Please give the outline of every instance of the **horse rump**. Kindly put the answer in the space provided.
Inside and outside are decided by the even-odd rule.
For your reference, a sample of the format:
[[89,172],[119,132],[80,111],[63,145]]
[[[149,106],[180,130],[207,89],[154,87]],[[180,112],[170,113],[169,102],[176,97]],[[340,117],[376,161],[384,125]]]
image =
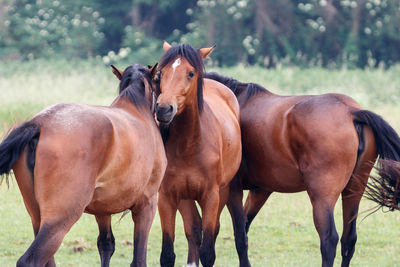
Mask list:
[[39,125],[31,121],[29,121],[24,123],[18,127],[12,130],[4,139],[0,145],[0,173],[1,181],[5,178],[8,184],[8,177],[14,164],[19,158],[26,147],[27,147],[27,165],[29,170],[33,175],[33,171],[35,164],[35,152],[40,133],[40,129]]

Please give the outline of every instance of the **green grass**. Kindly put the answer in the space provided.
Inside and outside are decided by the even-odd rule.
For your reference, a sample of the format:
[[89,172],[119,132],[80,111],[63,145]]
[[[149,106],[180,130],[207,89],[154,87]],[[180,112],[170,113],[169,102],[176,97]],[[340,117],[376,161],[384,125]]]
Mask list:
[[[14,64],[0,64],[0,132],[5,132],[12,124],[19,123],[32,116],[46,106],[61,102],[74,102],[107,105],[116,97],[118,83],[108,67],[94,62],[47,62],[43,61],[20,65]],[[240,67],[220,69],[212,69],[229,76],[233,76],[240,80],[260,83],[272,92],[283,94],[311,94],[332,92],[344,93],[353,97],[365,107],[380,114],[400,132],[400,125],[400,65],[387,71],[379,70],[336,70],[312,69],[302,70],[295,68],[276,70],[270,70],[254,67]],[[304,192],[296,194],[273,194],[254,222],[249,234],[249,255],[253,266],[320,266],[319,238],[313,224],[311,207],[308,197]],[[379,211],[358,224],[358,240],[352,266],[399,266],[400,228],[400,213],[383,213]],[[29,246],[33,239],[33,233],[29,217],[23,204],[16,182],[12,179],[9,190],[5,184],[0,186],[0,266],[14,266],[17,260]],[[96,246],[97,226],[93,216],[84,214],[67,235],[61,247],[55,256],[59,266],[99,266],[100,262]],[[113,216],[113,229],[116,239],[116,250],[111,262],[111,266],[128,266],[132,259],[132,247],[133,223],[128,215],[119,222],[120,214]],[[221,230],[217,240],[216,248],[217,258],[215,266],[237,266],[238,262],[236,254],[230,217],[225,208],[221,218]],[[161,227],[157,214],[149,237],[148,256],[148,266],[158,266],[161,243]],[[177,255],[176,266],[185,266],[187,249],[180,216],[177,216],[175,251]],[[340,235],[342,227],[341,204],[339,199],[335,212],[335,222]],[[365,211],[374,206],[370,201],[362,200],[361,211]],[[340,266],[340,246],[338,246],[335,266]]]

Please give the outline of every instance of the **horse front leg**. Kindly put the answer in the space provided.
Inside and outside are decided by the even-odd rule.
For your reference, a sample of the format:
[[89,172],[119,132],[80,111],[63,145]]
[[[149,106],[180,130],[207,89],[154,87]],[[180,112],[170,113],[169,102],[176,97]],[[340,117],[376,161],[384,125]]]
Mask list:
[[219,223],[218,225],[220,199],[219,188],[213,188],[205,194],[205,196],[201,199],[200,204],[202,211],[202,222],[203,238],[202,243],[200,247],[200,260],[203,266],[208,267],[213,265],[215,261],[216,256],[215,251],[215,242],[218,230]]
[[150,230],[155,214],[157,206],[157,195],[154,195],[146,205],[141,205],[140,210],[136,211],[137,210],[132,210],[132,218],[134,222],[134,243],[133,260],[130,267],[139,267],[146,266],[147,244]]
[[240,181],[239,177],[236,175],[230,184],[230,191],[227,206],[230,213],[233,225],[236,249],[239,257],[240,267],[251,266],[248,257],[248,240],[246,231],[245,226],[245,218],[242,200],[243,198],[243,192]]
[[111,225],[111,217],[110,215],[100,216],[96,215],[95,217],[98,225],[99,231],[99,235],[97,240],[97,244],[100,257],[101,261],[101,266],[104,267],[108,267],[110,263],[111,256],[112,256],[115,250],[115,240],[112,232]]
[[187,266],[199,266],[199,249],[201,244],[202,238],[202,227],[201,223],[202,221],[197,208],[194,200],[181,200],[179,204],[178,208],[183,220],[185,233],[188,243],[188,253]]
[[166,195],[160,191],[159,193],[158,206],[159,213],[160,217],[162,232],[162,249],[160,257],[160,265],[163,267],[173,267],[175,263],[174,243],[175,225],[175,221],[177,209],[177,204],[175,203]]

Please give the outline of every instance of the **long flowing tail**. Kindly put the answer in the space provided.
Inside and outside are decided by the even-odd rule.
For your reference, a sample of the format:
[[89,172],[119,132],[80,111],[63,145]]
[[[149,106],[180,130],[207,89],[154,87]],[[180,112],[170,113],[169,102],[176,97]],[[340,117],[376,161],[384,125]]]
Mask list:
[[354,112],[353,113],[355,122],[367,125],[372,129],[376,145],[377,152],[379,157],[376,169],[377,171],[377,176],[371,175],[364,194],[365,197],[377,203],[382,206],[387,207],[391,210],[400,210],[399,204],[400,200],[400,137],[392,127],[380,116],[368,110],[359,110]]
[[8,182],[8,177],[14,164],[19,158],[26,147],[27,147],[27,165],[29,170],[33,173],[35,162],[35,153],[37,142],[39,138],[40,132],[40,127],[35,122],[29,121],[24,123],[10,132],[2,142],[0,145],[0,174],[1,182],[5,177]]

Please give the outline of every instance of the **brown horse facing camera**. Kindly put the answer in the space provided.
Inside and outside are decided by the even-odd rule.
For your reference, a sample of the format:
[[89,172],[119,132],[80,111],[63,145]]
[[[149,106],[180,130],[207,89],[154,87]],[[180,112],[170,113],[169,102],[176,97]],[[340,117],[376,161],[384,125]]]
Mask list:
[[111,215],[130,209],[134,223],[134,246],[132,266],[146,266],[146,250],[149,231],[156,211],[157,194],[167,163],[163,143],[152,112],[152,71],[137,64],[127,67],[123,73],[114,68],[113,72],[120,80],[119,95],[110,107],[93,106],[77,104],[58,104],[45,109],[39,113],[32,119],[12,131],[0,145],[0,175],[9,174],[13,170],[27,210],[32,220],[35,238],[30,247],[18,261],[16,266],[55,266],[54,255],[61,244],[64,236],[84,212],[95,215],[99,230],[99,235],[97,243],[101,259],[101,266],[108,266],[114,250],[115,243],[111,228]]
[[[203,79],[203,65],[202,60],[210,54],[214,47],[197,50],[189,45],[183,44],[173,47],[165,42],[163,47],[166,52],[161,59],[159,67],[159,89],[161,94],[157,98],[156,113],[165,142],[168,165],[159,193],[158,207],[162,226],[162,250],[160,260],[161,266],[174,266],[175,256],[173,247],[175,228],[175,216],[178,208],[183,218],[185,233],[189,244],[188,264],[192,266],[199,264],[199,256],[203,266],[213,266],[215,259],[215,243],[219,228],[219,216],[227,200],[229,192],[229,184],[239,167],[241,159],[241,141],[239,123],[239,105],[233,93],[225,86],[213,80]],[[202,211],[201,219],[194,201],[198,201]]]
[[[247,256],[247,242],[243,241],[244,231],[248,231],[250,224],[272,192],[292,193],[307,190],[313,209],[313,217],[315,226],[320,238],[320,248],[322,256],[322,266],[333,266],[338,239],[338,235],[335,227],[333,211],[338,197],[342,194],[343,222],[343,231],[341,239],[342,266],[348,266],[355,250],[356,236],[356,221],[360,200],[363,194],[372,166],[378,156],[384,160],[379,161],[382,166],[380,180],[391,188],[392,198],[385,201],[396,206],[399,201],[399,175],[400,166],[396,161],[400,160],[400,140],[398,135],[381,117],[370,111],[364,110],[350,97],[339,94],[330,94],[310,96],[282,96],[271,93],[257,84],[245,83],[214,73],[206,73],[205,77],[214,79],[228,86],[236,95],[240,105],[243,154],[242,163],[237,176],[242,188],[250,190],[244,208],[246,223],[246,230],[242,226],[243,211],[240,204],[234,209],[233,220],[238,254]],[[236,195],[231,197],[242,200],[243,193],[239,190],[230,192]],[[376,189],[376,198],[382,200],[382,194]]]

